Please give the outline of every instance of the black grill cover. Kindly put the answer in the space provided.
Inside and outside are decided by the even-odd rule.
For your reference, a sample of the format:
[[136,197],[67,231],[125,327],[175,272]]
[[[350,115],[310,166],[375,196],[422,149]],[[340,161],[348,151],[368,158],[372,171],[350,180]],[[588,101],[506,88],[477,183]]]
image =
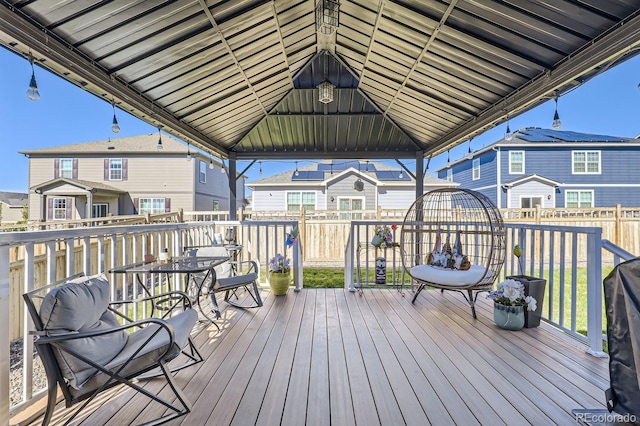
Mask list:
[[617,265],[613,270],[603,281],[606,307],[608,348],[610,359],[609,365],[610,381],[610,388],[606,392],[608,410],[622,415],[629,414],[640,418],[640,257]]

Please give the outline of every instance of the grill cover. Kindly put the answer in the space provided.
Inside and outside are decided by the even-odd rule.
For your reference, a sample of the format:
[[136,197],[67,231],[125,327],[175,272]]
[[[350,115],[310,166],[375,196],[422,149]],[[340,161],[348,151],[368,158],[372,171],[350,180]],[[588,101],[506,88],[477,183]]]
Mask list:
[[640,418],[640,257],[617,265],[613,270],[603,281],[606,307],[608,348],[610,359],[609,363],[610,387],[606,392],[607,404],[608,409],[622,415],[629,414]]

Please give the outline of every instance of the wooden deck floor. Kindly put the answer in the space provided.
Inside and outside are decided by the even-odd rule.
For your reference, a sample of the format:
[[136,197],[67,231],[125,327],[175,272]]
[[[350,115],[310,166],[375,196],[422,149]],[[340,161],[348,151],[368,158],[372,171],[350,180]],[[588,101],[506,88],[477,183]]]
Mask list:
[[[265,306],[256,310],[225,309],[221,333],[210,325],[197,330],[195,340],[204,358],[204,362],[176,374],[177,381],[193,405],[191,413],[169,424],[200,425],[376,425],[478,424],[491,425],[576,425],[570,410],[604,408],[604,390],[608,385],[608,360],[590,357],[580,345],[544,327],[513,332],[499,329],[493,324],[491,306],[483,297],[479,298],[479,319],[473,320],[466,302],[456,293],[432,291],[422,293],[414,306],[410,302],[410,293],[403,296],[394,290],[365,290],[363,296],[340,289],[310,289],[277,298],[264,291]],[[164,408],[127,389],[116,388],[96,402],[82,421],[84,425],[126,425],[151,420]],[[144,386],[166,394],[165,382],[153,379]],[[69,411],[60,405],[51,424],[61,424]]]

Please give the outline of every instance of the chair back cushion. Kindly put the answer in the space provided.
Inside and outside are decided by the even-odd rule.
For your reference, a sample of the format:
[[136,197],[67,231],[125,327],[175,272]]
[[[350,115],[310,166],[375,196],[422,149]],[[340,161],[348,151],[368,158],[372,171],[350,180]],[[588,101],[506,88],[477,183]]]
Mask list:
[[[208,246],[206,247],[202,247],[190,250],[188,255],[193,256],[225,257],[229,257],[229,253],[224,246]],[[213,268],[215,269],[217,279],[231,277],[231,262],[225,262]]]
[[[40,315],[46,334],[51,336],[108,329],[119,325],[115,315],[107,309],[110,298],[109,283],[104,273],[90,277],[81,277],[52,290],[45,296],[40,309]],[[119,332],[110,333],[100,336],[66,341],[60,345],[66,349],[77,352],[101,365],[108,363],[120,352],[127,342],[127,333],[123,330]],[[71,387],[78,389],[98,370],[63,350],[55,348],[54,352],[63,375]]]

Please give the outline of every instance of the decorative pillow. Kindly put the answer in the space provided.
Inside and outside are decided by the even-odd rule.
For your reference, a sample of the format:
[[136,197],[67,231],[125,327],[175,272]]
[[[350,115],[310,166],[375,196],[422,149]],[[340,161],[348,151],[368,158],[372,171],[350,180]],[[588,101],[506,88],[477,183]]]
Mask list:
[[[107,308],[109,301],[109,283],[104,273],[94,276],[77,278],[50,291],[45,297],[40,309],[40,316],[44,325],[44,330],[50,336],[107,329],[118,325],[117,319]],[[61,344],[64,348],[78,352],[102,365],[108,363],[120,352],[127,342],[127,335],[124,330],[120,332],[110,333],[100,336],[67,341]],[[65,351],[55,349],[55,353],[64,376],[72,387],[80,389],[85,382],[98,370]]]

